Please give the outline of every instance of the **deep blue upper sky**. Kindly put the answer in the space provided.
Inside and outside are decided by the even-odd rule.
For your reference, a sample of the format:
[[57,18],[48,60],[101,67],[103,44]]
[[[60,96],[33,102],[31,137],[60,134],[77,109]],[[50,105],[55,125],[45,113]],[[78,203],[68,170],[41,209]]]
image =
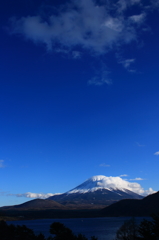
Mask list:
[[0,13],[1,48],[0,63],[0,158],[1,197],[0,205],[14,204],[26,201],[26,193],[50,193],[63,192],[71,189],[93,175],[120,176],[128,181],[138,182],[146,191],[149,187],[156,191],[159,189],[158,180],[159,154],[159,66],[159,30],[158,26],[159,18],[159,1],[144,1],[144,6],[141,0],[97,1],[92,0],[70,1],[33,1],[7,0],[1,4]]

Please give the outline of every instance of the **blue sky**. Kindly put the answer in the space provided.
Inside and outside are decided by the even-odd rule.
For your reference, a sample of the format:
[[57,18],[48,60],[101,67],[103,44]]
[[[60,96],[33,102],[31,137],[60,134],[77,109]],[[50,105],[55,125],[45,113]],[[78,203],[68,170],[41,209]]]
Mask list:
[[0,63],[0,130],[1,134],[0,147],[0,206],[18,204],[40,194],[56,193],[68,191],[92,176],[96,175],[119,176],[129,182],[137,182],[145,190],[151,189],[159,191],[158,171],[159,165],[159,79],[159,46],[158,42],[159,36],[159,0],[148,1],[134,0],[110,0],[50,1],[7,0],[1,4],[0,15],[1,46]]

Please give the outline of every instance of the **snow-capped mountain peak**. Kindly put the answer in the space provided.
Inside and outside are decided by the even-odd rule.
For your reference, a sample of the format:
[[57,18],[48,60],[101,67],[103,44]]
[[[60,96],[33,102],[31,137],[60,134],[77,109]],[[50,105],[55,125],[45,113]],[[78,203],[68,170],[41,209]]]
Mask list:
[[131,191],[131,187],[129,185],[128,187],[128,182],[124,180],[119,177],[107,177],[103,175],[98,175],[90,178],[83,183],[78,186],[75,188],[67,192],[67,194],[76,193],[80,193],[93,192],[102,189],[106,189],[110,191],[118,190],[127,191],[127,190]]

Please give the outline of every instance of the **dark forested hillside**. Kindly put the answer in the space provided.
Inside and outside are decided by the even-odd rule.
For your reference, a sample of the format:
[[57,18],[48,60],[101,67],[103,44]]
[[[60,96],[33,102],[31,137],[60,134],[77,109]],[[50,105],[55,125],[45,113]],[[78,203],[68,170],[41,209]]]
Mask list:
[[153,213],[159,212],[159,192],[149,195],[141,200],[133,199],[125,199],[111,205],[101,210],[102,215],[105,216],[128,216],[149,216]]

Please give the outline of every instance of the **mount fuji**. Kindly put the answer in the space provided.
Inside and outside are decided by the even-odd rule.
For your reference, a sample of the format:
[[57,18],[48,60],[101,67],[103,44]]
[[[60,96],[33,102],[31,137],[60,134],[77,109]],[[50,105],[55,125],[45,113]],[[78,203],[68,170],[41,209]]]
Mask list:
[[83,183],[79,185],[71,190],[59,195],[55,195],[48,198],[61,204],[71,208],[101,208],[109,205],[123,199],[140,199],[144,198],[140,195],[132,191],[131,185],[132,183],[127,184],[128,182],[124,180],[119,177],[107,177],[102,175],[98,175],[90,178]]

